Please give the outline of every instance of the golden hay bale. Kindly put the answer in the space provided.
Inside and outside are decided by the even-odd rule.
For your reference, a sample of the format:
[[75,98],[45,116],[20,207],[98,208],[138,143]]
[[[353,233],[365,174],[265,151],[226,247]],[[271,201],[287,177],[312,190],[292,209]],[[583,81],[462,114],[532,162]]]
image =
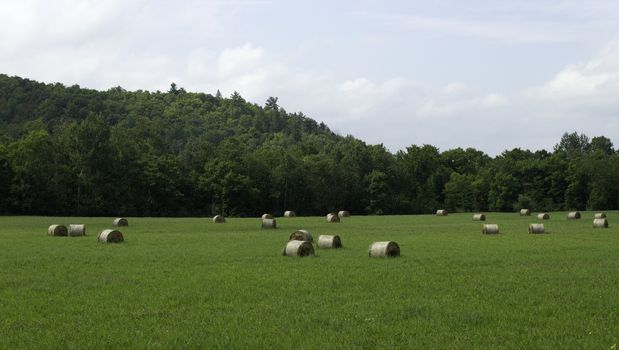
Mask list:
[[69,227],[69,236],[85,236],[86,234],[86,230],[85,225],[81,224],[70,224]]
[[330,213],[326,215],[327,221],[327,222],[332,223],[339,223],[340,221],[340,217],[334,213]]
[[294,232],[290,235],[289,240],[296,240],[312,242],[313,238],[311,234],[308,230],[301,229]]
[[261,218],[264,219],[272,219],[274,218],[272,214],[264,213],[266,214],[263,214]]
[[472,220],[475,221],[484,221],[486,220],[486,216],[483,214],[474,214]]
[[127,219],[123,218],[116,218],[113,222],[114,226],[118,227],[127,226],[128,226],[128,222]]
[[485,234],[498,234],[499,232],[499,228],[498,224],[486,224],[482,225],[482,233]]
[[529,229],[528,230],[530,234],[533,234],[544,233],[544,224],[539,224],[535,223],[529,225]]
[[436,211],[436,215],[439,216],[447,216],[448,214],[447,210],[443,209],[440,209]]
[[117,230],[110,229],[106,229],[106,230],[101,231],[99,235],[98,236],[98,240],[99,242],[110,243],[119,243],[124,241],[124,238],[121,232]]
[[220,215],[215,215],[217,216],[214,216],[212,220],[213,220],[214,223],[225,223],[226,221],[224,216]]
[[58,225],[56,224],[54,225],[49,226],[48,231],[48,235],[55,236],[66,236],[68,235],[68,231],[65,225]]
[[349,212],[345,210],[342,210],[338,212],[338,216],[341,218],[346,217],[350,217],[350,213]]
[[602,212],[594,214],[594,219],[600,219],[607,218],[606,214]]
[[331,248],[335,249],[340,248],[342,247],[341,238],[337,235],[320,235],[318,238],[317,244],[318,248],[327,249],[331,249]]
[[540,220],[546,220],[550,219],[550,215],[547,213],[540,213],[537,215],[537,219]]
[[598,219],[594,219],[593,222],[593,228],[608,228],[608,220],[605,218],[600,218]]
[[292,240],[287,243],[282,252],[282,256],[300,256],[298,257],[313,256],[314,254],[314,249],[311,243],[307,241]]
[[284,217],[296,217],[296,213],[293,211],[289,210],[284,212]]
[[572,212],[568,213],[567,218],[568,219],[572,220],[575,219],[580,219],[581,217],[581,216],[580,212],[576,211],[574,212]]
[[381,241],[377,242],[373,242],[370,247],[368,253],[370,257],[395,257],[400,256],[400,249],[397,243],[393,241]]
[[519,213],[520,213],[520,216],[530,216],[530,210],[528,209],[521,209]]
[[262,219],[262,222],[261,227],[264,229],[276,229],[277,227],[276,220],[274,219]]

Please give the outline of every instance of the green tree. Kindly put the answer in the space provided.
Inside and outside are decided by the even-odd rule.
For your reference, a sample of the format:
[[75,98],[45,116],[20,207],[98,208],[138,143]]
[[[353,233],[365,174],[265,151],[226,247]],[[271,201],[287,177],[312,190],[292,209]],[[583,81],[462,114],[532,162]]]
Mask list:
[[116,162],[116,158],[110,143],[110,127],[101,114],[90,114],[86,119],[68,131],[71,135],[70,146],[71,151],[69,155],[72,171],[77,177],[75,188],[75,206],[77,214],[92,215],[98,213],[105,212],[113,207],[115,203],[122,197],[115,187],[116,180],[121,176],[122,170],[121,165]]
[[593,137],[591,140],[590,146],[590,150],[593,152],[599,152],[603,154],[610,155],[611,155],[615,152],[614,150],[612,141],[606,137],[602,136],[597,136],[599,137]]
[[586,135],[574,132],[572,133],[564,133],[559,142],[554,148],[555,152],[564,153],[568,159],[575,159],[581,157],[588,150],[590,146],[589,139]]
[[10,207],[11,185],[13,181],[13,172],[10,165],[6,148],[0,144],[0,213],[5,213],[9,212]]
[[279,108],[278,102],[278,98],[276,97],[269,97],[266,102],[265,107],[265,109],[269,110],[268,109],[277,111]]
[[406,148],[406,152],[401,152],[396,153],[397,173],[398,178],[397,182],[401,184],[399,189],[401,196],[399,200],[404,206],[402,209],[406,212],[421,213],[433,212],[439,204],[443,202],[443,195],[444,185],[448,180],[448,173],[442,165],[439,152],[436,147],[429,145],[425,145],[421,147],[414,145]]
[[32,130],[22,139],[9,145],[8,158],[14,173],[11,189],[12,207],[17,213],[38,214],[58,214],[63,213],[64,188],[58,186],[58,177],[63,170],[57,159],[51,135],[43,130]]
[[518,180],[512,175],[507,173],[499,172],[494,175],[494,176],[491,182],[488,197],[489,209],[492,211],[512,211],[517,201],[519,192],[518,185]]
[[369,202],[367,209],[368,213],[380,215],[386,212],[389,212],[389,207],[390,189],[388,183],[388,175],[380,171],[374,170],[367,175],[368,190]]
[[445,186],[445,204],[448,209],[452,211],[457,211],[461,212],[474,210],[478,206],[476,202],[476,189],[474,183],[474,177],[471,175],[462,175],[456,172],[451,173],[449,182]]

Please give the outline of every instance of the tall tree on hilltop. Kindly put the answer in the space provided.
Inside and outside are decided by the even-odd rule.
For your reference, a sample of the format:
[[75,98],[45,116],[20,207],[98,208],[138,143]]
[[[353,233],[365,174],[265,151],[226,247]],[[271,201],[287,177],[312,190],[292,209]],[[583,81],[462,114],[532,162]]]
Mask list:
[[277,111],[279,108],[278,102],[278,98],[276,97],[269,97],[266,102],[265,105],[265,109],[269,110],[269,109]]

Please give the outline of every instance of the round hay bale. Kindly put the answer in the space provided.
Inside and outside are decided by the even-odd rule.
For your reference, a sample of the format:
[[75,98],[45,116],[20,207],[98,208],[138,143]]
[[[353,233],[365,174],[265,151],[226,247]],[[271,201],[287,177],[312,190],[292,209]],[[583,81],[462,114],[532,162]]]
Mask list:
[[106,229],[106,230],[101,231],[99,235],[98,236],[98,240],[99,242],[110,243],[119,243],[124,241],[124,238],[121,232],[117,230],[110,229]]
[[536,224],[530,224],[528,229],[530,234],[537,234],[544,233],[544,224],[540,224],[534,223]]
[[274,218],[272,214],[264,213],[266,214],[263,214],[261,218],[264,219],[272,219]]
[[594,214],[594,219],[600,219],[607,218],[606,214],[602,212]]
[[68,231],[65,225],[60,225],[54,224],[56,225],[50,225],[48,229],[48,235],[53,236],[66,236],[68,235]]
[[293,211],[289,210],[284,212],[284,217],[296,217],[296,213]]
[[307,241],[292,240],[287,243],[282,252],[282,256],[300,256],[298,257],[313,256],[314,254],[314,249],[311,243]]
[[447,210],[443,209],[440,209],[436,211],[436,215],[439,216],[447,216],[448,214]]
[[580,212],[576,211],[574,212],[572,212],[568,213],[567,218],[569,220],[580,219],[581,217],[581,216]]
[[499,232],[499,228],[498,224],[483,224],[482,227],[482,233],[485,234],[498,234]]
[[69,236],[75,237],[76,236],[85,236],[86,234],[86,230],[85,225],[81,224],[70,224],[69,227]]
[[608,220],[605,218],[600,218],[598,219],[594,219],[593,222],[593,228],[608,228]]
[[128,226],[128,222],[127,219],[123,218],[116,218],[113,222],[114,226],[118,227],[127,226]]
[[485,221],[486,219],[485,215],[483,214],[474,214],[472,220],[475,221]]
[[301,229],[296,231],[290,235],[289,240],[296,240],[312,242],[313,238],[311,234],[308,230]]
[[342,247],[341,238],[337,235],[320,235],[318,238],[317,244],[318,248],[327,249],[337,249]]
[[345,210],[342,210],[338,212],[338,216],[341,218],[346,217],[350,217],[350,213],[349,212]]
[[521,209],[519,213],[520,213],[520,216],[530,216],[530,210],[528,209]]
[[400,249],[397,243],[393,241],[382,241],[378,242],[373,242],[369,249],[369,257],[395,257],[400,256]]
[[340,221],[340,217],[334,213],[330,213],[326,215],[327,221],[327,222],[332,223],[339,223]]
[[550,219],[550,215],[547,213],[540,213],[537,215],[537,219],[540,220],[546,220]]
[[221,215],[218,215],[214,216],[212,220],[213,220],[214,223],[225,223],[226,221],[225,222],[225,217]]
[[262,226],[261,224],[262,229],[276,229],[277,226],[276,221],[275,219],[263,219],[262,222]]

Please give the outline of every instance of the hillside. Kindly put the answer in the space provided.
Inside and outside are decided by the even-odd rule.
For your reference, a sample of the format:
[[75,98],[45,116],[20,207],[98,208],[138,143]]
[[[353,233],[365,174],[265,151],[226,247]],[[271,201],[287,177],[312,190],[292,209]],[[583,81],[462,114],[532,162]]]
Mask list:
[[0,74],[0,212],[20,214],[75,215],[210,215],[217,213],[240,216],[258,215],[264,212],[280,213],[290,208],[302,215],[318,215],[344,208],[358,214],[407,213],[431,212],[441,206],[451,210],[506,211],[523,206],[536,210],[581,209],[619,209],[619,159],[609,139],[602,136],[590,139],[584,135],[565,134],[553,152],[513,149],[493,159],[476,149],[439,150],[431,145],[417,146],[392,154],[381,145],[368,145],[358,139],[336,135],[325,125],[298,113],[288,113],[271,97],[263,107],[247,102],[237,92],[228,97],[186,91],[173,84],[167,92],[127,91],[119,87],[101,91],[42,83]]

